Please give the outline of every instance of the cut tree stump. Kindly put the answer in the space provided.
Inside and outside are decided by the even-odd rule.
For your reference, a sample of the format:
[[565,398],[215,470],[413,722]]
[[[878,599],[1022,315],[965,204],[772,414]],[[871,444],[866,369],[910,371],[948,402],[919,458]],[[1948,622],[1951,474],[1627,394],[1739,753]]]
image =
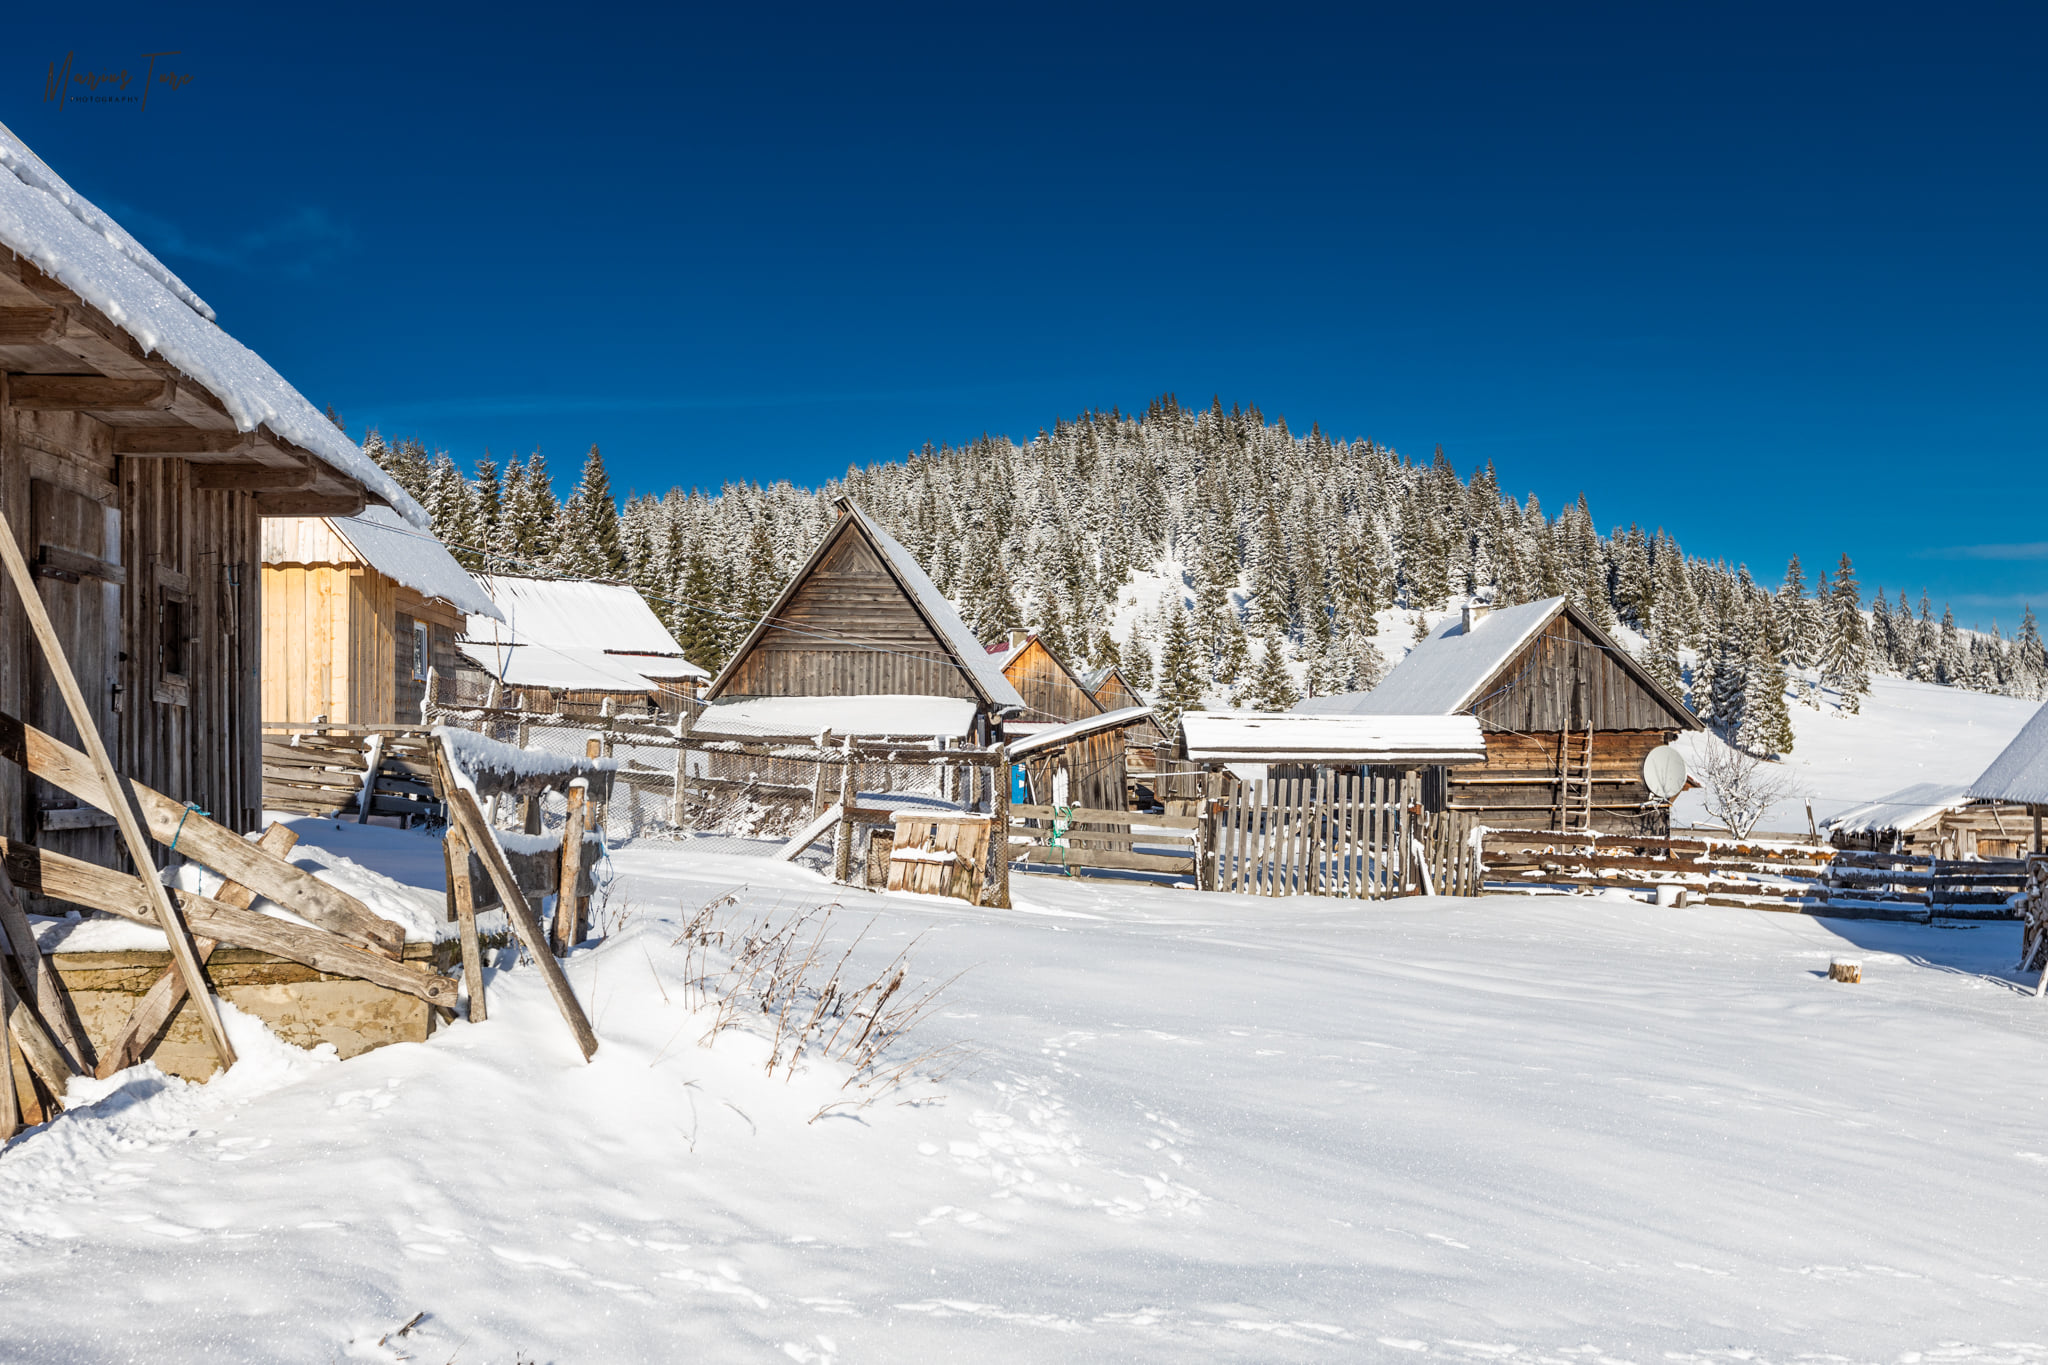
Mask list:
[[1854,959],[1836,958],[1831,961],[1828,973],[1829,980],[1853,984],[1860,983],[1862,978],[1860,962]]

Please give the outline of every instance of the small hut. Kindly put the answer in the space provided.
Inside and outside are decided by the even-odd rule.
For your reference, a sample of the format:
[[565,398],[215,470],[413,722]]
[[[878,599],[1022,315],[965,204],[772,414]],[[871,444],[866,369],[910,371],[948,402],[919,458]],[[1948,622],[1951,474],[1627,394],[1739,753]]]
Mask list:
[[2024,811],[2028,828],[2014,854],[2048,851],[2043,841],[2043,816],[2048,813],[2048,705],[2038,710],[2009,744],[1967,790],[1973,800],[1997,804],[2006,810],[2016,807]]
[[[1127,775],[1132,787],[1134,802],[1140,785],[1150,785],[1158,770],[1158,752],[1168,739],[1154,719],[1149,718],[1127,728],[1125,732]],[[1081,676],[1081,681],[1104,712],[1151,706],[1148,700],[1130,684],[1115,665],[1108,665]]]
[[1662,835],[1669,833],[1669,807],[1652,796],[1642,770],[1647,754],[1702,723],[1584,613],[1562,596],[1495,610],[1472,605],[1427,636],[1372,692],[1309,699],[1296,706],[1297,713],[1341,715],[1470,714],[1479,720],[1486,737],[1486,763],[1452,769],[1424,786],[1430,799],[1500,828]]
[[987,647],[987,654],[997,662],[1024,702],[1025,710],[1006,725],[1006,733],[1013,737],[1102,714],[1107,708],[1097,701],[1078,675],[1034,632],[1012,629],[1001,642]]
[[2009,858],[2018,856],[2029,847],[2031,829],[2029,808],[2025,804],[1975,798],[1967,786],[1917,783],[1844,812],[1826,822],[1827,838],[1838,849],[1913,855],[1929,855],[1946,860],[1985,857]]
[[500,620],[499,610],[476,581],[432,535],[411,526],[387,509],[375,508],[355,517],[275,518],[263,526],[263,719],[267,722],[326,720],[335,724],[388,724],[419,721],[430,671],[448,675],[458,664],[457,645],[469,614]]
[[[119,226],[69,186],[5,128],[0,126],[0,504],[38,578],[38,590],[116,767],[133,779],[244,831],[261,815],[260,732],[263,664],[258,637],[263,524],[269,517],[354,516],[375,501],[422,525],[426,517],[400,487],[262,359],[220,329],[212,309]],[[112,820],[25,772],[17,761],[0,763],[0,833],[108,867],[118,865]],[[81,741],[11,586],[0,583],[0,711],[76,746]]]
[[[958,738],[985,744],[1001,736],[1006,721],[1026,711],[1024,699],[912,556],[848,499],[837,503],[838,519],[703,694],[708,706],[698,728],[740,727],[759,734],[796,721],[781,718],[784,712],[801,713],[804,728],[783,733],[898,734],[933,736],[959,730]],[[934,707],[933,697],[968,703],[964,708]],[[829,706],[796,699],[835,699]]]
[[624,583],[485,574],[479,580],[496,610],[469,616],[461,652],[507,693],[526,693],[527,709],[547,709],[590,712],[635,708],[679,711],[698,695],[710,672],[690,660],[636,589]]

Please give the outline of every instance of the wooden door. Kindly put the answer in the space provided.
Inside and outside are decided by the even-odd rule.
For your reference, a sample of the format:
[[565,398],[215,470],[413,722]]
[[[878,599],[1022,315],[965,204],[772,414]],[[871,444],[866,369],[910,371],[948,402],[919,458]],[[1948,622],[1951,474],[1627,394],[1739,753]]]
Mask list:
[[[109,751],[120,753],[119,728],[124,712],[137,701],[121,695],[121,598],[122,588],[120,511],[71,488],[32,479],[29,543],[23,548],[37,574],[39,592]],[[112,819],[39,779],[30,782],[25,825],[40,846],[107,866],[115,865],[117,843]],[[27,672],[26,720],[76,748],[83,745],[40,649],[32,649]]]

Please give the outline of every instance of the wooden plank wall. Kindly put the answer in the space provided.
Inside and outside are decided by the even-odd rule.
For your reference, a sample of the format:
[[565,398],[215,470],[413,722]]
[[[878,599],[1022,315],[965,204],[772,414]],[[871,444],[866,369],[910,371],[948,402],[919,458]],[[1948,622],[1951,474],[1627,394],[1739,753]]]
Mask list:
[[724,691],[728,696],[929,695],[975,697],[941,640],[933,633],[850,519],[844,519],[830,533],[839,538],[789,600],[775,625],[765,632],[741,660]]
[[[465,624],[464,617],[443,601],[426,599],[416,591],[394,583],[393,678],[393,715],[380,718],[378,723],[418,722],[426,684],[414,675],[431,669],[450,676],[459,665],[456,642]],[[414,623],[426,622],[429,633],[429,656],[426,669],[415,669]]]
[[1032,638],[1004,664],[1004,672],[1022,697],[1028,709],[1021,719],[1027,721],[1066,722],[1103,714],[1104,708],[1073,676],[1067,667],[1048,650],[1040,640]]
[[[25,554],[33,560],[40,542],[33,520],[36,483],[90,498],[114,535],[102,547],[127,570],[125,586],[103,589],[108,608],[101,618],[116,635],[96,664],[90,648],[76,651],[95,675],[79,678],[88,697],[105,702],[105,737],[117,765],[135,778],[173,797],[193,802],[233,828],[251,829],[258,818],[260,797],[258,604],[261,524],[249,493],[194,490],[186,460],[114,458],[106,425],[80,414],[16,412],[6,400],[6,378],[0,375],[0,496]],[[10,586],[0,582],[0,710],[29,719],[50,689],[48,671]],[[12,764],[0,763],[0,831],[47,846],[84,836],[106,844],[96,862],[114,862],[111,837],[101,830],[42,832],[25,778]],[[183,583],[186,596],[185,686],[178,702],[162,701],[160,609],[164,583]]]
[[1690,722],[1674,716],[1662,701],[1632,676],[1616,658],[1562,614],[1552,622],[1510,663],[1472,711],[1486,731],[1555,732],[1566,728],[1629,731],[1666,730]]
[[[1452,809],[1477,813],[1480,823],[1501,828],[1552,829],[1558,800],[1559,734],[1509,734],[1491,731],[1485,735],[1488,757],[1486,764],[1448,769],[1449,796]],[[1673,741],[1676,732],[1666,730],[1593,732],[1593,826],[1599,832],[1652,834],[1668,832],[1668,811],[1645,814],[1641,806],[1651,795],[1642,779],[1642,761],[1651,749]]]

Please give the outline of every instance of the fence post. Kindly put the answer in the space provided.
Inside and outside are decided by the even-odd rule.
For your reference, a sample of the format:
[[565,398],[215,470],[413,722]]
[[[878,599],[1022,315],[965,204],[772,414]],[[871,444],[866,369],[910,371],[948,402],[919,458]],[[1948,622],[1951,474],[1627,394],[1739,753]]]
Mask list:
[[995,750],[995,763],[991,770],[991,822],[990,847],[992,851],[992,861],[989,867],[989,888],[982,903],[1000,908],[1010,908],[1010,819],[1011,775],[1006,746],[998,745]]
[[812,819],[816,819],[823,814],[826,808],[826,763],[822,753],[831,747],[831,732],[829,727],[820,732],[817,741],[817,747],[821,755],[814,765]]
[[853,774],[852,740],[850,736],[844,741],[840,787],[840,801],[841,817],[835,829],[833,852],[833,875],[836,882],[844,884],[849,881],[854,823],[852,817],[855,796]]
[[[605,798],[593,802],[586,817],[590,827],[602,833],[608,833],[608,816],[609,794]],[[594,761],[606,757],[608,745],[606,740],[593,736],[586,740],[586,757]],[[601,789],[609,791],[609,784],[605,784]]]
[[689,831],[687,792],[687,739],[693,726],[693,715],[686,706],[678,717],[676,728],[677,747],[672,798],[671,824],[677,831]]
[[1197,830],[1196,865],[1196,881],[1198,890],[1213,892],[1217,890],[1219,845],[1217,807],[1221,789],[1221,774],[1212,770],[1203,776],[1201,823]]
[[556,907],[551,930],[552,947],[557,956],[564,956],[584,938],[584,904],[579,892],[581,873],[583,835],[588,816],[588,780],[579,778],[570,782],[566,796],[566,811],[560,852]]

